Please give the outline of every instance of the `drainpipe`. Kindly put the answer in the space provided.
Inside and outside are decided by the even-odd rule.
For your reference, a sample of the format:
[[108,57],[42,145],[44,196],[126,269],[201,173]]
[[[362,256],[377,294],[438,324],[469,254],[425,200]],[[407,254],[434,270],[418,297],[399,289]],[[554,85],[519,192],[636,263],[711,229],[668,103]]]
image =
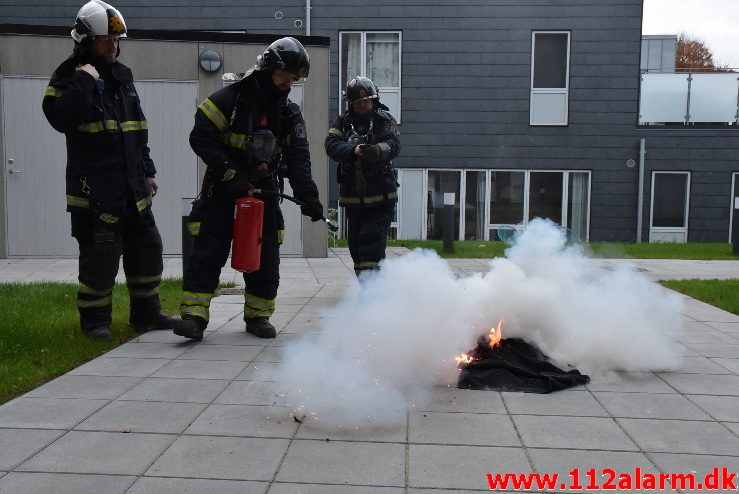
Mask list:
[[639,165],[638,193],[637,204],[637,222],[636,243],[642,243],[642,227],[643,209],[644,175],[645,157],[646,153],[645,146],[645,138],[640,138]]
[[305,12],[306,24],[306,36],[310,36],[311,34],[311,12],[310,14],[311,6],[311,2],[310,0],[306,0]]

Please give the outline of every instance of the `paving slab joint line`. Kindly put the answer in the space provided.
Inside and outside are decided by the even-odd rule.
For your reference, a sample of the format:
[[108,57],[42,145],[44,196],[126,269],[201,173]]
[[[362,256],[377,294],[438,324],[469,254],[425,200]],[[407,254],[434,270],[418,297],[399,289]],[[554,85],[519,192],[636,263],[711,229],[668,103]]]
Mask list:
[[533,472],[537,472],[536,467],[530,454],[528,447],[524,441],[522,436],[520,433],[506,402],[505,398],[502,393],[498,391],[497,393],[503,404],[507,415],[512,425],[526,457]]
[[[636,440],[631,435],[612,414],[608,409],[589,388],[588,391],[593,399],[605,410],[609,417],[616,425],[637,448],[639,452],[643,454],[656,469],[661,473],[665,473],[660,468],[655,460],[644,451]],[[655,376],[657,374],[651,373]]]
[[298,426],[296,427],[293,435],[289,440],[287,447],[276,468],[271,480],[269,482],[268,487],[266,493],[270,491],[282,466],[293,443],[299,431],[303,424],[303,420],[296,420],[293,413],[293,418],[298,422]]

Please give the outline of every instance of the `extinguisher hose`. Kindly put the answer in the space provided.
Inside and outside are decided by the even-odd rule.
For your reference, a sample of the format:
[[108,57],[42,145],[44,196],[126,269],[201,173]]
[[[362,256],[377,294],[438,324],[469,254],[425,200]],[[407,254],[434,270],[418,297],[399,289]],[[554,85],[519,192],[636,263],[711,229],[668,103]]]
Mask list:
[[[277,196],[290,201],[300,206],[305,205],[305,202],[288,195],[276,191],[260,189],[250,189],[249,192],[250,195],[257,194],[272,195]],[[338,226],[332,223],[323,215],[320,219],[325,222],[330,230],[333,232],[338,232]]]

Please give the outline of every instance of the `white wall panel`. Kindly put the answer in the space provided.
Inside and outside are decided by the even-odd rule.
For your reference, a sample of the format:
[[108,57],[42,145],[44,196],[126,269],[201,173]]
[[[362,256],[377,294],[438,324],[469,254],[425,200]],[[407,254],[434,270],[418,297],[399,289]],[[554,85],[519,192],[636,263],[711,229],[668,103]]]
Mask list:
[[182,225],[181,220],[182,210],[181,199],[197,197],[197,158],[189,145],[189,134],[192,129],[197,102],[197,82],[145,81],[137,81],[136,86],[148,124],[151,156],[157,169],[157,181],[159,185],[159,191],[153,202],[153,210],[163,242],[165,255],[179,255],[182,251]]

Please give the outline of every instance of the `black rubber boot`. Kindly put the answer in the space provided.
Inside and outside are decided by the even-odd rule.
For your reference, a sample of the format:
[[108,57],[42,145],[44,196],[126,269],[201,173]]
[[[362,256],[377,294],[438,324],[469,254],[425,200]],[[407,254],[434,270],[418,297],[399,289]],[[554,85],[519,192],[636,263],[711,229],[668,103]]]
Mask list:
[[112,336],[109,327],[105,326],[101,326],[84,331],[84,334],[89,338],[93,340],[106,341],[112,340]]
[[174,334],[198,341],[202,339],[206,325],[204,321],[202,322],[196,318],[183,318],[185,319],[172,318],[174,322],[173,327]]
[[137,332],[143,333],[154,330],[163,330],[174,329],[176,324],[180,321],[178,318],[164,314],[160,314],[153,319],[154,320],[138,323],[131,322],[130,324],[134,326]]
[[246,332],[254,335],[260,338],[276,338],[276,328],[269,322],[268,318],[261,317],[259,318],[246,318]]

